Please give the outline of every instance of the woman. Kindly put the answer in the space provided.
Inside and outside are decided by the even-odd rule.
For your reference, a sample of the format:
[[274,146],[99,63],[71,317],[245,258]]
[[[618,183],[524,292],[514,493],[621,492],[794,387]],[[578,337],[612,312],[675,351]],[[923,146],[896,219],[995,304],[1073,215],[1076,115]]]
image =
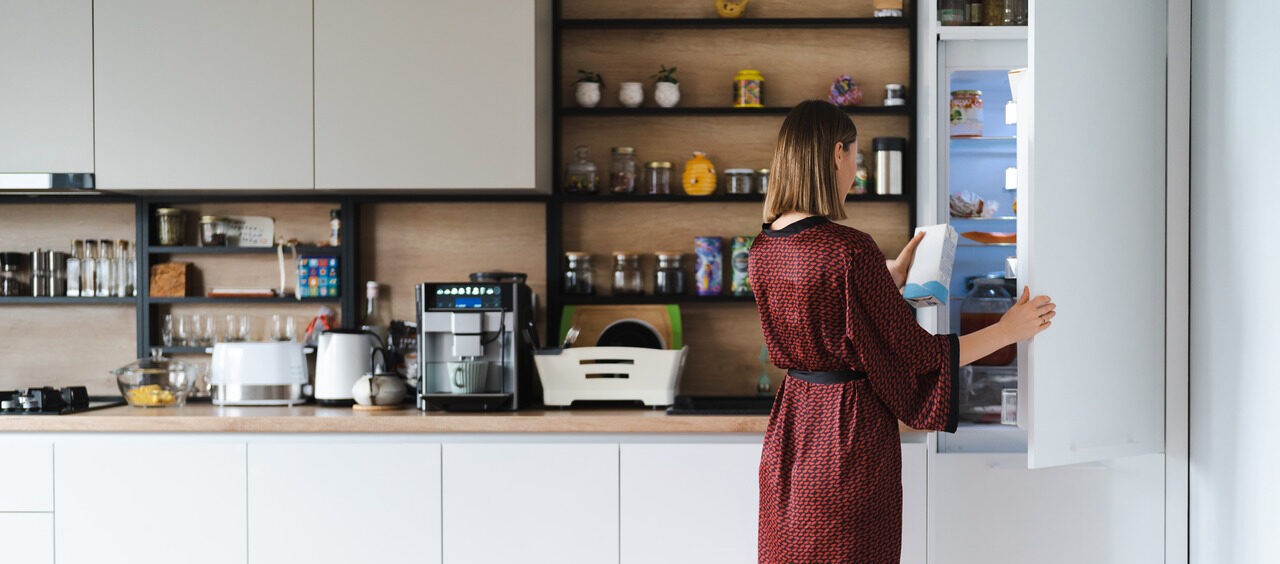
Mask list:
[[805,101],[794,108],[782,124],[772,166],[773,176],[765,202],[763,231],[751,248],[749,270],[771,363],[789,371],[778,391],[767,430],[760,470],[759,561],[768,564],[898,563],[901,549],[901,488],[898,419],[917,429],[955,431],[957,368],[1047,329],[1056,312],[1048,297],[1031,298],[1025,289],[1017,303],[997,324],[966,336],[932,335],[920,327],[900,292],[920,237],[913,239],[896,259],[888,262],[868,234],[831,222],[846,218],[842,204],[855,179],[857,134],[853,121],[841,110],[823,101]]

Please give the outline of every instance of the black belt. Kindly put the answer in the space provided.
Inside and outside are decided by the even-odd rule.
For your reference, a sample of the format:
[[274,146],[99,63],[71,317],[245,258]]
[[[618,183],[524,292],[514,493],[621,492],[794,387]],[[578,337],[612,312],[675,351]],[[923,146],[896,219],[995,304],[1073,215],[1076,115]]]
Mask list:
[[867,373],[859,371],[807,371],[791,369],[787,372],[791,377],[814,384],[840,384],[864,379],[868,377]]

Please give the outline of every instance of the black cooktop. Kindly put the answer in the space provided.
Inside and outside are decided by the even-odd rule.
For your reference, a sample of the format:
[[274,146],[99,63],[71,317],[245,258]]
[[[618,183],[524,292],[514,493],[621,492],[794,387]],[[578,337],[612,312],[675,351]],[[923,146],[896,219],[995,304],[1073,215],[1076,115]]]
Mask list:
[[125,401],[120,397],[91,397],[83,385],[61,388],[46,387],[11,390],[0,390],[0,415],[59,415],[77,413],[91,410],[124,405]]
[[674,404],[665,411],[670,415],[769,415],[773,404],[773,396],[697,396],[677,395]]

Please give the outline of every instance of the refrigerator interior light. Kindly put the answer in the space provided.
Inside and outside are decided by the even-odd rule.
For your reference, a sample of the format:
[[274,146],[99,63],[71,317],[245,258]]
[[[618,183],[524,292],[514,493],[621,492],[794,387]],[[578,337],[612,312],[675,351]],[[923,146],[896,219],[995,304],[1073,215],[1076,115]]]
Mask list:
[[1017,169],[1014,167],[1009,167],[1005,169],[1005,178],[1004,185],[1006,190],[1015,190],[1017,187]]

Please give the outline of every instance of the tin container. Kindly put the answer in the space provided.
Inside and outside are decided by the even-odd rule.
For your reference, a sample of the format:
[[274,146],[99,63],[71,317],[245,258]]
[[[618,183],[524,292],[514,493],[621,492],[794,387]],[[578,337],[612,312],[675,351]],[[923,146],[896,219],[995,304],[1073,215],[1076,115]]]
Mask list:
[[696,237],[694,246],[696,261],[695,288],[697,295],[704,296],[712,296],[719,295],[723,292],[722,279],[722,240],[718,237]]
[[735,236],[732,241],[731,254],[732,277],[731,282],[731,293],[736,296],[751,296],[752,292],[748,271],[749,256],[750,248],[754,240],[753,236]]
[[763,90],[764,78],[758,70],[744,69],[736,74],[733,85],[734,103],[733,108],[763,108]]

